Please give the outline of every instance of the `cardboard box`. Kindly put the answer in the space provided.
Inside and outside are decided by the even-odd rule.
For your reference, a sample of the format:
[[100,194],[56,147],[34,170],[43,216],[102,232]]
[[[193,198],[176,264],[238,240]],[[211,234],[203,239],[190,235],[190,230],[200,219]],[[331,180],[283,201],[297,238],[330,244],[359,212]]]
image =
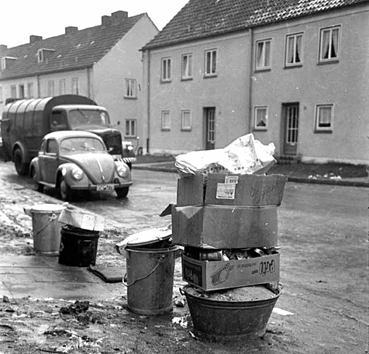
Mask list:
[[188,206],[182,207],[172,206],[172,235],[173,243],[186,246],[221,249],[259,247],[272,247],[277,245],[278,239],[278,227],[277,206],[259,207],[216,206],[212,205],[210,206]]
[[280,205],[283,197],[284,188],[287,181],[287,176],[281,175],[236,175],[214,174],[208,174],[206,184],[204,175],[197,175],[189,177],[179,178],[177,186],[177,206],[202,205],[214,204],[219,205],[252,206],[257,206]]
[[182,274],[183,280],[206,291],[210,291],[255,285],[268,283],[280,280],[280,256],[277,252],[276,254],[261,256],[263,257],[250,258],[242,260],[218,261],[201,261],[182,255]]
[[104,231],[104,218],[96,215],[80,211],[73,208],[68,207],[62,211],[59,217],[59,222],[65,224],[73,226],[79,228],[87,230],[96,231]]

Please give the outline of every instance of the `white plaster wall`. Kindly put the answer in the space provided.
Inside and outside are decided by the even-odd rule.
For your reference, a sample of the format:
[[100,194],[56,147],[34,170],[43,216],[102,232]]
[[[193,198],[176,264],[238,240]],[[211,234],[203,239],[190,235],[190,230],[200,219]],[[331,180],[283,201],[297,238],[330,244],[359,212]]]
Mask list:
[[[143,106],[144,102],[143,87],[143,69],[141,48],[157,34],[158,30],[148,16],[145,16],[124,36],[122,40],[118,42],[106,56],[94,65],[94,97],[98,104],[104,106],[108,109],[110,116],[113,125],[122,132],[123,138],[125,133],[125,119],[137,119],[137,134],[140,138],[140,143],[145,139],[142,137],[143,129]],[[124,97],[126,78],[137,79],[137,99],[128,99]],[[127,140],[136,140],[132,143],[137,144],[136,138]]]
[[[152,50],[150,56],[150,124],[150,153],[178,153],[195,150],[201,150],[205,148],[203,107],[216,107],[216,120],[215,147],[220,149],[248,131],[248,81],[250,45],[247,32],[236,36],[212,39],[164,49]],[[213,78],[204,78],[204,66],[205,50],[218,49],[217,70],[217,76]],[[193,80],[181,81],[181,64],[182,54],[192,53],[193,59]],[[172,61],[172,82],[163,84],[160,79],[160,69],[162,57],[170,57]],[[181,131],[181,110],[190,110],[192,115],[192,131]],[[162,131],[161,126],[161,114],[162,110],[169,110],[171,114],[171,124],[170,131]]]

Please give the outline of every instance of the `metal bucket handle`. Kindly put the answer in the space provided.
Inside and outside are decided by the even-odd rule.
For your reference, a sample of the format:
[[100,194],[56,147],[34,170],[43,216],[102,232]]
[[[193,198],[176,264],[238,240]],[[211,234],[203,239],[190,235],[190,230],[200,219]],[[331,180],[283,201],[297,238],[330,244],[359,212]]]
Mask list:
[[146,275],[142,277],[136,279],[129,284],[124,282],[127,277],[127,272],[123,278],[123,284],[127,287],[134,285],[137,282],[141,280],[143,280],[147,278],[152,274],[154,273],[154,272],[163,261],[165,259],[165,255],[161,255],[161,256],[157,262],[157,263],[151,271]]
[[53,213],[49,216],[49,220],[48,223],[44,225],[41,229],[36,232],[33,236],[36,236],[49,226],[54,220],[58,218],[58,216],[54,213]]

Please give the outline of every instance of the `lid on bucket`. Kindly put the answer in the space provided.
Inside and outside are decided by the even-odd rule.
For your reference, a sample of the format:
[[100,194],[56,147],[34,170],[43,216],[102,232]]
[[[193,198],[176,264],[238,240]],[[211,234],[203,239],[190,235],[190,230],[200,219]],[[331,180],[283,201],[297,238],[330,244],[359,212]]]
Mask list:
[[35,205],[30,208],[31,212],[60,212],[65,209],[65,207],[64,205],[56,204],[38,204],[40,205]]
[[166,228],[164,229],[151,229],[140,232],[130,236],[127,238],[127,242],[126,245],[132,247],[134,247],[148,245],[163,241],[169,240],[172,234],[172,230]]

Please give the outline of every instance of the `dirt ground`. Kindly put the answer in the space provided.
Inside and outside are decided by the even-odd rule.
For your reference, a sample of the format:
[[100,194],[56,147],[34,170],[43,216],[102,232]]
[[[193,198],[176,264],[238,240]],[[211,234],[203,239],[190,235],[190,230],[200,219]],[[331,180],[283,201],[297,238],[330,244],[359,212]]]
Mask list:
[[[185,299],[178,291],[182,285],[180,263],[176,262],[174,298],[174,312],[161,316],[144,316],[136,315],[127,310],[127,300],[125,294],[113,300],[102,300],[94,303],[33,298],[12,299],[5,296],[0,297],[0,354],[79,353],[98,354],[127,353],[226,354],[230,353],[301,354],[305,353],[342,354],[356,354],[368,353],[368,290],[363,249],[367,249],[367,240],[354,240],[346,234],[324,229],[324,220],[319,221],[322,225],[312,224],[310,230],[299,230],[299,222],[294,215],[296,225],[293,230],[283,226],[280,231],[283,235],[282,272],[281,276],[286,282],[276,306],[281,312],[272,314],[263,337],[239,342],[221,343],[199,339],[193,334],[191,318]],[[32,255],[33,251],[29,218],[21,212],[22,207],[44,201],[45,196],[1,181],[0,196],[0,254]],[[112,226],[99,239],[98,263],[118,265],[125,262],[115,251],[113,246],[121,237]],[[342,271],[347,263],[351,272],[341,277],[336,274]],[[285,226],[291,216],[286,212],[283,222]],[[319,227],[323,234],[315,232],[314,227]],[[337,230],[343,222],[337,219]],[[299,238],[298,247],[294,243],[295,237]],[[357,233],[355,225],[347,225]],[[337,257],[345,249],[344,258]]]

